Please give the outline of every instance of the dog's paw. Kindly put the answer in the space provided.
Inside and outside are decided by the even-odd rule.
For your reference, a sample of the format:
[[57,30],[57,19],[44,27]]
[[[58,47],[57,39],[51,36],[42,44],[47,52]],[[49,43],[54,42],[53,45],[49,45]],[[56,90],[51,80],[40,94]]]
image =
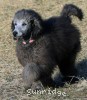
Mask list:
[[43,90],[44,88],[44,87],[40,81],[36,82],[34,82],[31,87],[32,90]]

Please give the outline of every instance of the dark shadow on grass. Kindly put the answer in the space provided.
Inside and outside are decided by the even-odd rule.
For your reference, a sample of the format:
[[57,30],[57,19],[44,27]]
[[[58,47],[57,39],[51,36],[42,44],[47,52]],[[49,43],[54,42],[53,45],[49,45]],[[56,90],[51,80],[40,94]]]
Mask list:
[[76,66],[78,71],[78,76],[81,78],[87,79],[87,59],[83,59],[82,61],[78,62]]

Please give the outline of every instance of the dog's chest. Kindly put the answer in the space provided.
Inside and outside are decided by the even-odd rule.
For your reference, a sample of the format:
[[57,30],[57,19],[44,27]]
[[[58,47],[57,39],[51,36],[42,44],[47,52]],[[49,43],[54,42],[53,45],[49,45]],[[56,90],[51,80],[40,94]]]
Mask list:
[[25,48],[21,46],[17,45],[16,50],[17,56],[20,63],[24,66],[28,63],[32,62],[33,58],[33,49],[31,48]]
[[24,66],[26,66],[27,63],[33,63],[31,62],[38,63],[44,64],[45,63],[46,65],[47,61],[49,61],[50,58],[51,60],[50,56],[51,56],[48,48],[50,48],[48,42],[40,41],[36,43],[33,45],[34,44],[30,45],[32,46],[24,47],[20,45],[17,45],[16,50],[18,59],[20,63]]

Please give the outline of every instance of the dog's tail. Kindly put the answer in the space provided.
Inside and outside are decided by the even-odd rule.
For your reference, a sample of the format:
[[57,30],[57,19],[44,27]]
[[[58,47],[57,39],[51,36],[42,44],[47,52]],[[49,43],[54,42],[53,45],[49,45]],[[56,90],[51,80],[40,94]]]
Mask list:
[[77,16],[81,21],[83,18],[83,13],[81,9],[76,6],[72,4],[66,4],[63,8],[62,13],[61,11],[61,16],[70,17],[72,15]]

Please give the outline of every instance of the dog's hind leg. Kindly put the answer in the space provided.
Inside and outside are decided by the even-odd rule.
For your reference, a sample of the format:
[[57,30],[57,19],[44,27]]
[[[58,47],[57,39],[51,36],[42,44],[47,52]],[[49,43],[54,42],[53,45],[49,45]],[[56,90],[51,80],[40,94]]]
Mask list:
[[77,74],[77,69],[75,68],[75,64],[76,54],[72,54],[74,55],[69,55],[67,58],[63,59],[61,63],[60,62],[59,67],[60,71],[64,77],[63,79],[64,83],[66,81],[70,83],[74,83],[74,82],[78,81]]
[[72,58],[66,58],[68,59],[64,59],[61,63],[62,64],[59,64],[60,71],[64,77],[63,79],[64,83],[66,81],[72,83],[73,83],[78,80],[77,79],[76,77],[77,75],[77,69],[75,68],[74,61],[71,61]]
[[76,68],[75,67],[75,62],[77,54],[80,50],[81,46],[80,47],[80,42],[78,42],[75,46],[71,53],[68,54],[67,57],[64,58],[59,65],[60,71],[63,75],[64,76],[64,80],[68,82],[69,80],[70,83],[74,83],[74,82],[78,81],[77,75],[78,73]]
[[45,88],[46,87],[53,87],[53,89],[56,85],[51,76],[47,76],[43,78],[42,77],[41,81]]

